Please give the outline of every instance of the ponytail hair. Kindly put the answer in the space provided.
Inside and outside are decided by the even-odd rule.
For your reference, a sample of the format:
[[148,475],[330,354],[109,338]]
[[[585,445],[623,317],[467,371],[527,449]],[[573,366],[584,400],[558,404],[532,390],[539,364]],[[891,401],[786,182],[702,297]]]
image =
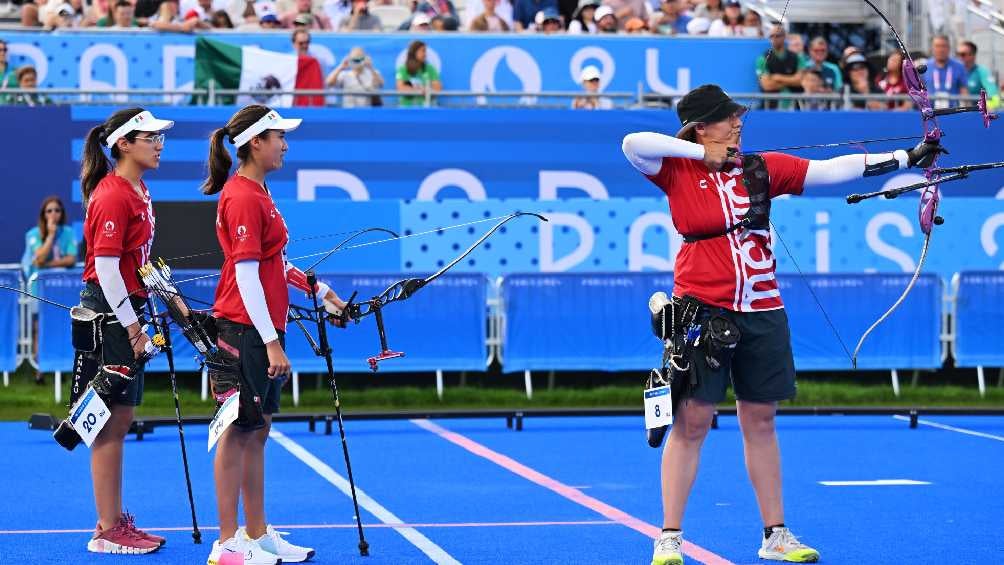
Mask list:
[[201,187],[203,194],[212,195],[220,192],[229,175],[232,164],[232,158],[229,151],[224,145],[224,137],[228,136],[227,127],[214,130],[210,137],[210,145],[207,163],[208,177],[203,183]]
[[[224,127],[214,130],[210,136],[210,146],[207,164],[208,176],[200,187],[203,194],[208,195],[214,195],[221,191],[230,174],[230,170],[233,165],[233,160],[228,149],[224,144],[224,137],[232,144],[235,138],[271,111],[267,106],[254,104],[244,107],[233,115]],[[239,162],[245,162],[250,156],[250,141],[237,149],[237,157]],[[255,137],[268,136],[267,130]]]
[[[81,161],[81,170],[80,175],[83,207],[86,210],[92,193],[98,184],[108,173],[111,166],[103,150],[107,137],[132,118],[145,110],[139,107],[124,109],[114,113],[103,123],[91,129],[86,136]],[[128,141],[134,142],[138,132],[134,130],[123,137]],[[117,160],[120,156],[118,148],[113,146],[110,152],[113,159]]]

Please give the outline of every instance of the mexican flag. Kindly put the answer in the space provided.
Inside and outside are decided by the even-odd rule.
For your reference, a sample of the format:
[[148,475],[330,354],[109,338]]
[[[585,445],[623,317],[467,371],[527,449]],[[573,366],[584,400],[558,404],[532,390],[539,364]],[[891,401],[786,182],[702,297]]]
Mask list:
[[240,46],[201,37],[196,39],[195,58],[195,89],[208,89],[211,80],[215,89],[231,89],[261,92],[253,95],[241,95],[234,100],[234,96],[217,96],[217,103],[243,105],[255,103],[275,107],[283,107],[307,105],[323,105],[323,96],[274,95],[269,91],[291,91],[298,88],[318,89],[324,87],[319,64],[314,57],[271,51],[251,46]]

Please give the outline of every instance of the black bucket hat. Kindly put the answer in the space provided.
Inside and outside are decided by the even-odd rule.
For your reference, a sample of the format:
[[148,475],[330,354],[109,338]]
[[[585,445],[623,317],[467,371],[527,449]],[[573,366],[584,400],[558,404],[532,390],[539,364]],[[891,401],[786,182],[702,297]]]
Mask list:
[[677,102],[677,113],[681,123],[681,128],[676,134],[676,138],[685,138],[697,123],[705,123],[716,122],[727,118],[737,112],[745,112],[748,108],[735,102],[718,85],[706,84],[695,88]]

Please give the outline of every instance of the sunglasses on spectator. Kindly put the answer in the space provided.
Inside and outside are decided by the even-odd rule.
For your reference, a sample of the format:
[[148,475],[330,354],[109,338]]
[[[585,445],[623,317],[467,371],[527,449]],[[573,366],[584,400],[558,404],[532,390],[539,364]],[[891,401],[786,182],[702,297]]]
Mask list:
[[365,57],[356,57],[358,58],[353,58],[349,60],[354,64],[360,64],[364,62],[365,61]]
[[161,133],[147,137],[137,137],[136,140],[142,140],[150,143],[155,145],[164,143],[166,138],[166,134]]

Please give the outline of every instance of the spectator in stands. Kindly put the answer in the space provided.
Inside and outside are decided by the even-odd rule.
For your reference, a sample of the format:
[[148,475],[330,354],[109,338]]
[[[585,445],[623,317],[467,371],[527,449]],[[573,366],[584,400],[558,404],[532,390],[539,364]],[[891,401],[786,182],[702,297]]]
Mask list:
[[34,2],[27,2],[21,5],[20,22],[21,27],[42,27],[43,23],[43,15],[41,11],[45,3],[44,0],[35,0],[41,3],[41,5]]
[[649,15],[650,9],[646,0],[602,0],[603,5],[612,8],[618,22],[626,22],[627,18],[636,17],[646,19]]
[[309,48],[311,41],[311,37],[310,32],[304,29],[296,29],[291,36],[291,43],[297,55],[310,57]]
[[112,7],[112,18],[106,16],[100,19],[96,23],[96,27],[105,27],[113,29],[126,29],[140,26],[139,22],[134,16],[134,6],[127,0],[117,0]]
[[566,29],[562,31],[566,31],[568,25],[572,20],[576,11],[578,8],[579,0],[557,0],[558,6],[558,11],[562,19],[562,21]]
[[594,19],[595,11],[601,4],[600,0],[580,0],[568,27],[568,33],[573,34],[577,34],[588,33],[592,34],[597,32],[597,27]]
[[169,32],[190,33],[197,28],[205,28],[209,27],[196,18],[182,19],[179,13],[179,4],[178,0],[163,0],[160,5],[157,13],[149,19],[149,27],[158,31]]
[[800,68],[807,66],[809,62],[809,58],[805,51],[804,37],[800,34],[796,33],[787,34],[787,41],[786,45],[788,50],[793,53],[798,57]]
[[340,29],[341,22],[351,15],[352,7],[351,0],[325,0],[323,4],[323,11],[328,17],[334,29]]
[[[18,88],[25,90],[35,90],[37,87],[37,72],[34,66],[30,65],[25,65],[17,69],[16,76],[18,83]],[[31,93],[20,93],[13,96],[10,103],[14,105],[38,106],[52,104],[52,100],[43,94]]]
[[411,19],[402,24],[409,26],[405,29],[409,29],[412,31],[432,31],[431,23],[433,19],[424,13],[418,12],[413,15]]
[[815,111],[830,110],[834,108],[835,101],[824,98],[814,98],[810,95],[827,95],[832,93],[827,92],[824,84],[822,72],[816,68],[807,68],[798,75],[801,79],[801,84],[800,88],[805,96],[795,100],[795,108],[802,111]]
[[[327,86],[336,88],[348,92],[342,95],[342,107],[346,108],[363,107],[369,107],[383,103],[373,104],[381,99],[378,92],[384,85],[384,80],[378,70],[373,66],[370,58],[361,47],[353,47],[346,58],[329,75],[326,80]],[[362,93],[357,95],[347,93]]]
[[[884,94],[873,79],[870,67],[865,56],[859,53],[855,53],[846,58],[846,90],[850,95]],[[857,109],[880,110],[885,109],[886,104],[880,100],[850,100],[850,108]]]
[[405,64],[398,68],[396,74],[396,82],[397,90],[416,93],[409,96],[401,96],[399,105],[405,107],[424,106],[426,94],[441,91],[442,87],[438,70],[432,65],[427,62],[427,48],[424,42],[415,40],[411,42],[408,47]]
[[430,24],[438,16],[443,22],[443,30],[450,31],[458,29],[459,25],[459,20],[456,9],[451,0],[421,0],[415,8],[415,13],[422,13],[426,15],[430,18]]
[[579,109],[594,110],[599,109],[609,109],[613,108],[613,104],[610,98],[595,95],[599,93],[601,74],[599,70],[595,65],[588,65],[580,72],[580,79],[583,89],[587,96],[579,96],[575,97],[572,103],[572,109]]
[[706,18],[700,17],[696,17],[691,19],[687,26],[687,33],[690,35],[707,35],[712,22]]
[[754,10],[748,10],[744,16],[743,21],[743,31],[742,35],[745,37],[764,37],[763,23],[760,14]]
[[[802,92],[802,81],[799,62],[797,55],[788,50],[785,43],[786,33],[782,24],[776,24],[771,31],[770,37],[771,47],[756,59],[756,71],[761,91],[767,93],[777,93]],[[775,100],[765,100],[764,109],[786,109],[792,106],[792,99]]]
[[[510,31],[514,29],[513,16],[514,7],[511,0],[494,0],[494,6],[493,13],[505,23],[507,28],[505,31]],[[485,11],[485,3],[474,0],[468,0],[464,10],[464,18],[467,23],[466,27],[470,30],[473,21]],[[500,31],[498,30],[471,30],[474,31]],[[599,0],[594,0],[598,3]]]
[[342,19],[339,29],[342,31],[379,31],[383,28],[379,17],[370,13],[368,9],[368,0],[352,0],[352,11],[350,17]]
[[96,26],[101,19],[109,16],[113,8],[113,0],[92,0],[85,11],[85,16],[79,27],[89,27]]
[[935,108],[947,108],[958,104],[945,99],[949,96],[964,95],[968,94],[968,78],[966,70],[962,63],[950,57],[950,40],[946,35],[938,34],[931,40],[931,56],[928,61],[928,71],[921,77],[925,82]]
[[[298,57],[298,63],[296,79],[296,89],[301,90],[320,90],[324,88],[324,79],[319,60],[308,52],[311,41],[310,33],[305,29],[296,29],[291,36],[291,42]],[[303,94],[294,97],[293,106],[325,106],[324,96],[319,94]]]
[[693,18],[705,18],[711,21],[722,18],[724,13],[723,0],[707,0],[697,3],[692,12]]
[[229,14],[223,10],[218,10],[213,12],[210,19],[210,26],[214,29],[233,29],[234,25],[230,18]]
[[[38,224],[25,233],[25,249],[21,262],[22,273],[28,282],[27,292],[38,295],[37,274],[41,269],[65,267],[72,267],[76,263],[78,250],[73,227],[67,226],[65,208],[61,200],[54,195],[43,200],[39,213]],[[32,312],[32,346],[33,358],[37,359],[38,342],[37,313],[37,301],[30,301]],[[36,371],[35,380],[37,384],[45,384],[41,374]]]
[[471,20],[469,27],[469,31],[480,32],[506,32],[510,31],[510,26],[505,20],[496,13],[496,7],[499,0],[482,0],[483,12],[475,17]]
[[827,41],[822,37],[816,37],[810,42],[809,51],[810,60],[807,68],[813,68],[821,72],[824,82],[824,87],[827,92],[841,92],[843,88],[842,73],[840,67],[826,60],[829,53]]
[[257,23],[245,21],[247,22],[241,26],[241,29],[252,29],[257,28],[266,31],[270,30],[281,29],[281,23],[278,18],[274,13],[266,13],[260,17]]
[[[906,85],[903,80],[902,71],[903,56],[900,51],[895,50],[887,57],[886,74],[877,81],[879,88],[887,95],[908,95],[908,90]],[[909,100],[897,101],[893,100],[886,103],[887,109],[905,111],[913,109],[913,103]]]
[[741,5],[737,0],[726,0],[723,4],[723,13],[721,17],[712,21],[708,31],[708,36],[719,37],[739,37],[743,36],[743,17]]
[[646,23],[642,18],[636,17],[630,17],[624,24],[623,31],[627,34],[648,34],[649,29]]
[[982,90],[986,91],[988,107],[994,109],[1000,105],[999,88],[988,69],[976,63],[976,58],[978,51],[976,44],[970,41],[964,41],[959,44],[955,55],[963,64],[967,73],[967,90],[972,94],[977,94]]
[[594,18],[596,22],[598,33],[617,33],[618,29],[618,19],[611,7],[606,5],[602,5],[594,12]]
[[[47,18],[44,24],[47,29],[70,28],[78,27],[84,18],[84,12],[82,4],[80,0],[74,0],[74,2],[64,2],[58,5],[54,13]],[[49,1],[54,3],[54,0]]]
[[564,26],[560,15],[556,8],[545,8],[538,12],[535,17],[535,29],[538,33],[547,34],[558,34],[564,32]]
[[558,9],[557,0],[514,0],[513,20],[515,31],[523,31],[528,29],[532,29],[536,13],[546,8]]
[[295,7],[291,10],[284,13],[280,16],[280,20],[285,27],[302,27],[306,29],[327,30],[332,30],[330,21],[323,11],[313,9],[311,0],[295,0]]
[[211,28],[212,15],[214,11],[214,0],[182,0],[180,6],[180,13],[182,18],[187,21],[193,19],[203,24],[202,26],[205,30]]
[[677,35],[687,34],[687,26],[692,19],[690,16],[685,13],[681,0],[661,0],[659,11],[652,15],[649,21],[649,28],[654,33],[664,35]]
[[0,39],[0,90],[7,88],[15,88],[17,85],[16,71],[8,64],[8,54],[9,48],[8,43],[4,40]]

